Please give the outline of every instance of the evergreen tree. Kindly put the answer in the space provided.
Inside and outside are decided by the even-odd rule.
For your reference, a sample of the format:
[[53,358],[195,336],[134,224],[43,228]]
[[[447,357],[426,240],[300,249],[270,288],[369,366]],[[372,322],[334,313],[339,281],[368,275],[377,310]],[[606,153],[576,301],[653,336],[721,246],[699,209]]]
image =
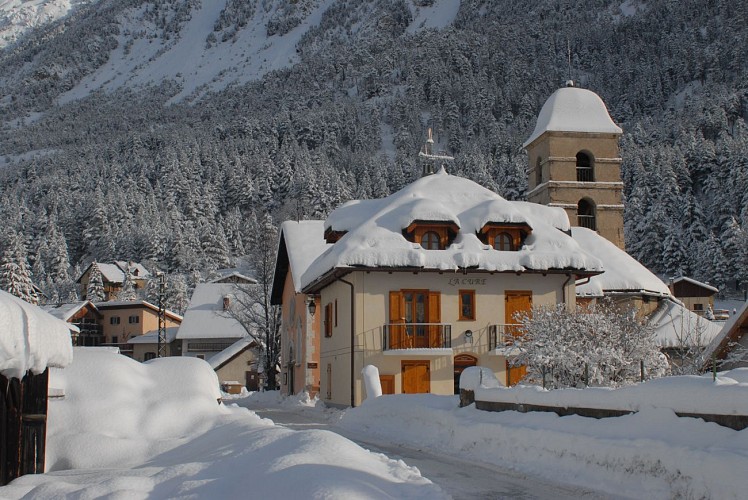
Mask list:
[[105,297],[102,274],[96,261],[94,261],[91,265],[89,273],[89,278],[86,293],[86,299],[92,302],[100,302],[104,301]]
[[0,289],[4,290],[30,303],[35,304],[39,304],[39,298],[32,281],[32,274],[28,264],[26,248],[18,234],[13,231],[9,233],[8,243],[3,254],[0,264]]
[[123,286],[121,291],[118,296],[118,300],[129,301],[133,301],[137,299],[137,294],[129,267],[124,273],[124,277]]

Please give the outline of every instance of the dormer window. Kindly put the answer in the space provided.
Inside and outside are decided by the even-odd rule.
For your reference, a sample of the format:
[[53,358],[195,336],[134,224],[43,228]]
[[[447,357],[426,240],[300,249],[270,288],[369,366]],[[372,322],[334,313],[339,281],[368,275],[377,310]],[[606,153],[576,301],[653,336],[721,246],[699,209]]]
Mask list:
[[324,236],[326,243],[331,244],[335,243],[343,237],[348,231],[335,231],[332,227],[328,227],[324,232]]
[[433,231],[429,231],[424,233],[421,239],[420,243],[423,248],[427,250],[440,250],[440,240],[439,235]]
[[452,222],[432,221],[414,221],[408,227],[403,230],[404,237],[409,241],[420,244],[424,250],[444,250],[449,246],[456,236],[459,231],[459,226]]
[[498,251],[519,251],[528,235],[532,232],[532,228],[525,223],[490,222],[485,224],[477,234],[478,238],[485,244]]
[[494,237],[493,248],[500,251],[513,251],[514,249],[513,240],[512,235],[507,232],[501,232]]

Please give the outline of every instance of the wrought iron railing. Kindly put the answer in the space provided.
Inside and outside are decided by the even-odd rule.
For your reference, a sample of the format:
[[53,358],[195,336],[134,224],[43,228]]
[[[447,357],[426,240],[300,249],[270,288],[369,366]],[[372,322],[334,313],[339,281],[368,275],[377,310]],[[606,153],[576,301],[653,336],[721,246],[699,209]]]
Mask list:
[[488,346],[489,350],[493,350],[497,348],[512,345],[517,338],[521,337],[521,325],[513,324],[494,324],[488,326]]
[[451,324],[431,323],[396,323],[383,325],[383,337],[382,342],[383,350],[388,350],[422,348],[451,348]]
[[595,215],[583,215],[579,214],[581,215],[577,215],[578,221],[578,226],[586,228],[593,230],[597,230],[596,229]]
[[577,177],[577,182],[594,182],[593,173],[593,169],[590,167],[576,167]]

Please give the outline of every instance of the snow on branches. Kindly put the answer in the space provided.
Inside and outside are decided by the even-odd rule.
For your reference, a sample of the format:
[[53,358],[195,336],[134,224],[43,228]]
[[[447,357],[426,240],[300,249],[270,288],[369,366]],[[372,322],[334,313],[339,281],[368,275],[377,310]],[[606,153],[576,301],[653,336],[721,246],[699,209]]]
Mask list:
[[550,307],[534,307],[531,313],[520,318],[519,334],[514,337],[514,346],[520,354],[511,362],[515,366],[526,365],[528,381],[540,384],[545,378],[546,386],[558,387],[580,387],[587,385],[616,387],[639,382],[641,375],[641,363],[643,362],[647,378],[662,376],[668,371],[668,365],[666,359],[657,346],[653,328],[635,317],[634,311],[622,311],[607,303],[600,303],[589,308],[570,311],[562,304]]

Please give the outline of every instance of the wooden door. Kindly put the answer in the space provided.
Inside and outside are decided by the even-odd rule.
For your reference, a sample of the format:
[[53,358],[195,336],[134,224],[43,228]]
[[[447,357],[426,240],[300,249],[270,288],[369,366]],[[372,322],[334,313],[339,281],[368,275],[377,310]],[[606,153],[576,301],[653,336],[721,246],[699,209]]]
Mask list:
[[527,373],[527,367],[524,365],[512,366],[508,360],[506,363],[507,382],[507,386],[511,386],[515,385],[521,381],[525,377]]
[[455,356],[454,361],[454,394],[460,394],[459,385],[460,377],[465,368],[472,367],[477,365],[477,357],[467,354],[463,354]]
[[254,392],[259,390],[259,379],[258,372],[255,370],[245,371],[245,380],[247,389]]
[[519,334],[519,328],[512,325],[517,325],[521,321],[517,318],[520,317],[525,313],[530,313],[532,306],[532,291],[507,291],[505,294],[505,313],[506,335],[513,337]]
[[395,394],[395,375],[380,375],[380,382],[383,395],[391,394]]
[[427,322],[434,325],[429,326],[429,343],[427,347],[435,348],[442,347],[441,328],[438,324],[441,322],[440,313],[440,292],[429,291],[428,294]]
[[424,323],[428,323],[429,315],[429,294],[428,290],[406,290],[402,292],[404,311],[403,309],[404,321],[406,324],[405,331],[407,339],[405,347],[412,348],[422,348],[429,347],[429,335],[428,328]]
[[401,361],[402,371],[402,393],[406,394],[425,393],[430,393],[430,361]]

